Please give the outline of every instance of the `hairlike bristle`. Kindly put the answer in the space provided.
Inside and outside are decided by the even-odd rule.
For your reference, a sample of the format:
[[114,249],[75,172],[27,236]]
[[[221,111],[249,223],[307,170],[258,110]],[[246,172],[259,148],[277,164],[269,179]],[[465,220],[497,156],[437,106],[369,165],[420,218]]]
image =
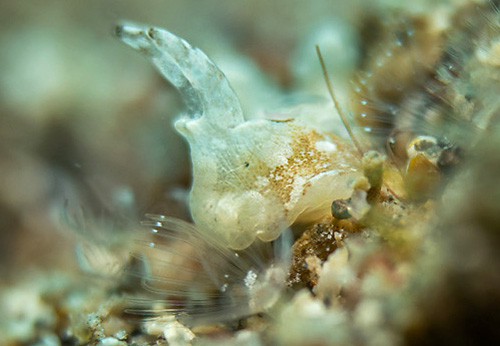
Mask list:
[[433,32],[432,23],[423,19],[403,18],[397,22],[381,23],[375,33],[377,44],[369,46],[366,60],[353,83],[353,92],[355,96],[351,105],[355,119],[362,131],[372,138],[372,145],[383,149],[386,139],[397,125],[397,120],[401,115],[403,104],[407,96],[412,93],[417,92],[431,74],[439,53],[438,49],[441,38],[439,32]]
[[354,100],[352,106],[355,118],[361,129],[368,133],[376,148],[386,147],[390,140],[397,141],[397,136],[403,133],[408,133],[412,136],[432,136],[439,140],[445,140],[464,149],[470,148],[474,144],[482,130],[486,128],[490,118],[498,111],[500,104],[497,100],[498,90],[498,78],[500,71],[497,54],[500,31],[499,12],[492,3],[482,5],[474,4],[464,7],[445,20],[449,25],[438,25],[431,15],[425,20],[419,17],[402,19],[402,23],[386,30],[391,34],[380,34],[384,37],[380,45],[373,47],[368,59],[354,84]]
[[145,271],[132,273],[141,277],[144,288],[148,291],[147,297],[143,299],[135,299],[129,311],[153,317],[163,314],[172,314],[185,323],[191,325],[232,321],[239,318],[264,311],[275,303],[285,285],[285,278],[288,267],[287,254],[292,243],[285,235],[273,243],[256,242],[245,250],[237,251],[227,248],[217,234],[206,230],[201,231],[197,226],[181,220],[159,215],[147,215],[148,219],[142,223],[146,230],[142,238],[142,251],[134,255],[144,263]]

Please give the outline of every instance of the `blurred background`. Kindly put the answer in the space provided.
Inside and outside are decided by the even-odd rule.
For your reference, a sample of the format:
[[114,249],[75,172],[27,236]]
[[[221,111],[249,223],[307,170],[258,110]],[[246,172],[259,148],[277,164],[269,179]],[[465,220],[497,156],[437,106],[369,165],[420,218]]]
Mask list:
[[178,94],[154,69],[149,62],[114,37],[114,24],[129,21],[163,27],[205,51],[226,75],[241,100],[246,117],[298,117],[302,114],[315,115],[318,125],[338,128],[338,118],[332,111],[314,46],[320,44],[332,81],[344,105],[353,72],[361,63],[372,30],[372,19],[393,15],[395,11],[426,13],[431,5],[464,2],[460,0],[435,2],[423,0],[402,5],[392,0],[314,1],[282,0],[278,1],[248,0],[233,2],[219,0],[131,1],[107,0],[72,1],[49,0],[41,1],[0,1],[0,273],[7,285],[19,276],[29,275],[29,268],[75,269],[74,242],[79,237],[105,244],[114,242],[117,234],[136,228],[145,213],[159,213],[189,219],[186,203],[191,178],[188,148],[171,123],[184,108]]
[[359,2],[315,1],[305,4],[299,1],[140,1],[96,1],[75,2],[50,0],[45,2],[22,1],[0,3],[0,232],[0,273],[7,283],[31,268],[75,268],[74,236],[83,236],[111,242],[105,232],[135,227],[146,211],[188,218],[185,202],[190,182],[189,154],[183,139],[173,130],[172,121],[182,110],[182,104],[175,90],[168,85],[146,60],[121,43],[113,35],[114,25],[124,20],[164,27],[204,50],[226,74],[239,96],[248,117],[275,115],[284,103],[287,107],[314,101],[317,94],[326,94],[313,44],[320,43],[330,68],[338,80],[346,80],[357,59],[356,23],[361,7]]
[[[12,331],[11,340],[33,338],[33,329],[50,316],[54,317],[50,328],[56,329],[58,315],[65,311],[83,310],[77,301],[91,300],[92,295],[74,298],[70,287],[67,299],[40,299],[40,292],[58,291],[60,273],[76,273],[108,263],[107,253],[130,252],[123,244],[138,227],[145,213],[165,214],[189,220],[187,201],[191,178],[188,146],[171,124],[184,109],[179,95],[159,74],[148,61],[114,37],[114,26],[125,20],[165,28],[203,50],[226,75],[240,99],[246,118],[297,118],[303,116],[320,128],[335,131],[342,127],[329,99],[314,46],[319,45],[341,104],[348,109],[350,84],[368,54],[377,45],[376,34],[387,18],[398,19],[408,12],[417,17],[438,19],[436,27],[445,28],[450,25],[437,11],[464,3],[485,3],[481,0],[419,0],[408,2],[393,0],[333,0],[329,1],[269,0],[171,0],[4,1],[0,2],[0,278],[0,311],[6,306],[10,311],[0,315],[0,329]],[[444,259],[423,255],[422,272],[440,280],[426,292],[427,278],[415,270],[415,282],[405,294],[409,303],[404,306],[390,290],[384,297],[396,297],[397,312],[421,309],[421,320],[407,330],[410,337],[429,331],[428,340],[434,340],[436,329],[452,335],[470,325],[468,317],[479,315],[489,321],[489,331],[498,331],[498,316],[490,320],[490,309],[500,305],[491,303],[498,289],[498,219],[498,143],[500,130],[496,128],[494,136],[475,152],[471,176],[458,181],[459,198],[451,197],[459,207],[445,204],[443,236],[436,251],[433,237],[429,242],[433,254],[444,254]],[[479,304],[469,302],[471,314],[454,309],[465,301],[464,297],[477,297]],[[87,241],[101,246],[107,250],[91,249],[85,258],[78,249]],[[372,341],[372,333],[382,329],[384,321],[367,331],[367,340]],[[51,280],[50,272],[59,277],[44,290],[41,282]],[[395,314],[395,325],[408,323]],[[451,296],[449,285],[459,287]],[[109,298],[102,293],[96,303]],[[436,302],[453,309],[439,309]],[[428,299],[428,292],[437,293],[433,299]],[[484,333],[482,321],[476,331]],[[291,329],[287,320],[284,336]],[[324,327],[328,338],[332,327]],[[445,312],[433,319],[436,310]],[[16,321],[20,321],[18,329],[12,332]],[[105,265],[101,274],[110,274]],[[75,305],[74,310],[61,304]],[[349,329],[357,339],[356,329]],[[95,305],[85,310],[96,311]],[[441,275],[440,270],[452,273]]]

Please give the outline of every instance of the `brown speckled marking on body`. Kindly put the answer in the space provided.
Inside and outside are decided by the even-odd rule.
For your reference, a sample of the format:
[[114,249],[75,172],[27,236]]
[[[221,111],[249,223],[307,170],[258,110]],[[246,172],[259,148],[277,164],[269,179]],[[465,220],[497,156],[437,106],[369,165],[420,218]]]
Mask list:
[[[279,195],[284,204],[289,202],[291,197],[297,172],[300,172],[300,176],[306,179],[309,179],[319,174],[330,171],[334,168],[335,163],[331,156],[315,148],[316,141],[325,141],[334,142],[337,147],[337,152],[342,155],[345,149],[339,141],[333,141],[313,130],[306,133],[297,131],[292,134],[293,141],[291,145],[293,149],[293,155],[287,158],[287,163],[283,165],[278,166],[268,174],[270,184],[274,190],[279,191]],[[304,196],[307,188],[311,185],[308,181],[304,186],[302,193]]]

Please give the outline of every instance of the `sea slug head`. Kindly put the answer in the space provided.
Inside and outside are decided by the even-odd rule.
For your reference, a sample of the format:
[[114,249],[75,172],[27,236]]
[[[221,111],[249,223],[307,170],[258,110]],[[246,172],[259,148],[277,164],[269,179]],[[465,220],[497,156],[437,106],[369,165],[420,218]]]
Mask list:
[[297,221],[314,221],[328,214],[332,200],[349,197],[352,192],[351,182],[361,175],[358,155],[351,145],[332,135],[320,133],[312,128],[289,121],[255,120],[245,122],[239,101],[224,75],[204,53],[166,30],[157,28],[144,28],[133,25],[122,25],[117,30],[117,34],[125,43],[149,57],[161,73],[178,89],[188,108],[188,114],[176,121],[175,127],[189,142],[193,167],[193,183],[190,200],[192,217],[199,228],[214,231],[220,234],[229,248],[243,249],[251,245],[257,237],[265,241],[276,240],[284,229]]

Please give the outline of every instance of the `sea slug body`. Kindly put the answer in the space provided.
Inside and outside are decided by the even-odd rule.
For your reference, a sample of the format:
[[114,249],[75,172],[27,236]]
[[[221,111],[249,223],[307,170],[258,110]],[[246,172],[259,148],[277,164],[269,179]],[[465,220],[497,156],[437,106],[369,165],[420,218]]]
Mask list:
[[352,146],[331,134],[323,133],[292,121],[254,120],[245,122],[238,98],[224,75],[203,52],[164,29],[124,25],[117,28],[117,34],[123,42],[149,57],[158,69],[180,92],[190,114],[175,121],[175,127],[189,142],[193,167],[193,182],[190,199],[190,208],[194,222],[201,229],[209,229],[220,234],[227,246],[236,249],[245,249],[257,238],[267,242],[277,239],[283,230],[295,222],[311,222],[328,215],[332,200],[346,198],[352,194],[351,182],[361,175],[358,155]]

